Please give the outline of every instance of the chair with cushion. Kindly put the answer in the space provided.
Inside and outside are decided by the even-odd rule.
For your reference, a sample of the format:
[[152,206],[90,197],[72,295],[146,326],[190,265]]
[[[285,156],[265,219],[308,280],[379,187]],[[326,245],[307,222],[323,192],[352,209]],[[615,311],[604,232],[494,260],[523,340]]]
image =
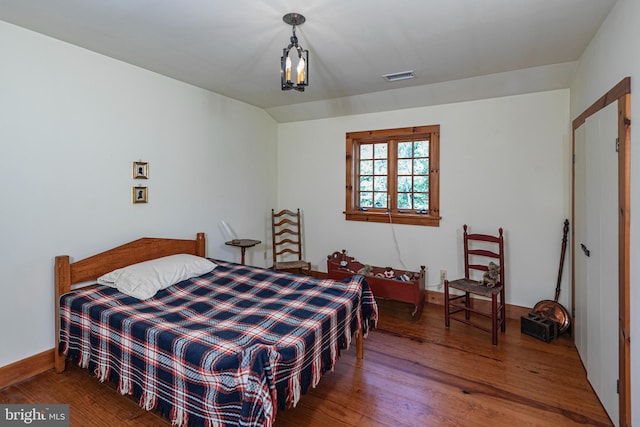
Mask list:
[[[504,245],[503,229],[499,228],[497,236],[485,234],[470,234],[465,223],[463,236],[464,258],[464,277],[453,281],[444,280],[445,304],[445,326],[449,329],[451,319],[491,333],[493,345],[497,345],[498,337],[498,327],[504,333],[506,329]],[[490,310],[486,308],[486,302],[472,297],[473,294],[490,300]],[[450,289],[458,291],[451,294]],[[485,319],[490,318],[490,325]],[[473,320],[471,314],[478,318]]]
[[295,212],[286,209],[276,212],[272,208],[272,234],[273,264],[272,269],[277,270],[281,270],[294,271],[302,274],[311,275],[311,263],[303,259],[302,254],[302,238],[300,208]]

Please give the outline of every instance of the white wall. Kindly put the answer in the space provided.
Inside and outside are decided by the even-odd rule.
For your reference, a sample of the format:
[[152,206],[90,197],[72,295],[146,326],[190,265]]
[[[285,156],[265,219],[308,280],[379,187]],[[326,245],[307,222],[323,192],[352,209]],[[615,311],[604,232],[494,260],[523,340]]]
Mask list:
[[[189,238],[201,231],[208,235],[208,256],[239,261],[239,251],[224,245],[218,222],[225,218],[240,235],[264,240],[264,217],[276,200],[276,123],[262,110],[0,21],[0,232],[0,274],[2,278],[0,305],[0,367],[54,347],[53,259],[56,255],[67,254],[78,259],[143,236]],[[149,186],[149,204],[132,204],[131,187],[140,183]],[[132,161],[149,161],[150,180],[132,180]],[[248,261],[261,266],[265,261],[259,251],[248,254]]]
[[[428,282],[437,290],[440,269],[447,269],[449,279],[463,274],[461,237],[463,224],[467,223],[474,232],[496,232],[501,225],[506,232],[507,303],[531,307],[539,300],[552,298],[556,287],[563,222],[568,215],[569,183],[569,90],[547,92],[355,116],[280,124],[278,140],[278,207],[302,208],[305,224],[306,256],[316,269],[326,271],[326,256],[336,250],[346,249],[363,262],[416,269],[420,264],[428,267]],[[440,227],[380,224],[345,221],[343,213],[345,206],[345,132],[424,125],[441,124],[441,168],[440,206],[442,218]],[[566,303],[567,292],[563,292],[560,301]],[[395,245],[394,232],[397,237],[400,258]]]
[[640,306],[640,229],[634,225],[634,219],[640,210],[640,134],[638,126],[640,119],[638,112],[638,95],[640,91],[640,55],[634,46],[640,38],[640,3],[636,0],[619,0],[580,59],[577,74],[571,89],[571,119],[575,118],[600,97],[625,77],[630,76],[632,97],[631,120],[632,124],[631,139],[631,232],[630,247],[631,269],[630,297],[631,317],[630,337],[631,341],[631,394],[632,420],[638,421],[640,406],[640,349],[637,336],[640,331],[640,312],[636,308]]

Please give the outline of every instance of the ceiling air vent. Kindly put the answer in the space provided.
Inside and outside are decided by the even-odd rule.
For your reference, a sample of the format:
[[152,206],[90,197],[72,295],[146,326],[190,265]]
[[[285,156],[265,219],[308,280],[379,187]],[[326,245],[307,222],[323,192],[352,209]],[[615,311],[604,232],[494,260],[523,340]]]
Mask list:
[[391,82],[402,80],[410,79],[415,77],[413,70],[409,71],[400,72],[382,75],[383,78],[388,81]]

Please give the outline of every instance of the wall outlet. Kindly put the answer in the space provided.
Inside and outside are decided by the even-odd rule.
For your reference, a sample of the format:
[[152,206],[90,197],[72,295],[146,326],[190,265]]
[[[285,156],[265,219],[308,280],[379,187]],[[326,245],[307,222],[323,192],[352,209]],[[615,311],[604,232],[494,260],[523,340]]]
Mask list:
[[447,278],[447,270],[440,270],[440,286],[442,287],[444,284],[444,282]]

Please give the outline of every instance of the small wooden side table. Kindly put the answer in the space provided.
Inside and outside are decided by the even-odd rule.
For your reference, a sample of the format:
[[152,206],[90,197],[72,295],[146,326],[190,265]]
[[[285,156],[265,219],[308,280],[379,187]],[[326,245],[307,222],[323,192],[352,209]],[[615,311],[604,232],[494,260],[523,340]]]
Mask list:
[[241,264],[245,265],[245,254],[246,248],[252,247],[262,242],[258,240],[248,239],[235,239],[224,243],[227,245],[241,248]]

